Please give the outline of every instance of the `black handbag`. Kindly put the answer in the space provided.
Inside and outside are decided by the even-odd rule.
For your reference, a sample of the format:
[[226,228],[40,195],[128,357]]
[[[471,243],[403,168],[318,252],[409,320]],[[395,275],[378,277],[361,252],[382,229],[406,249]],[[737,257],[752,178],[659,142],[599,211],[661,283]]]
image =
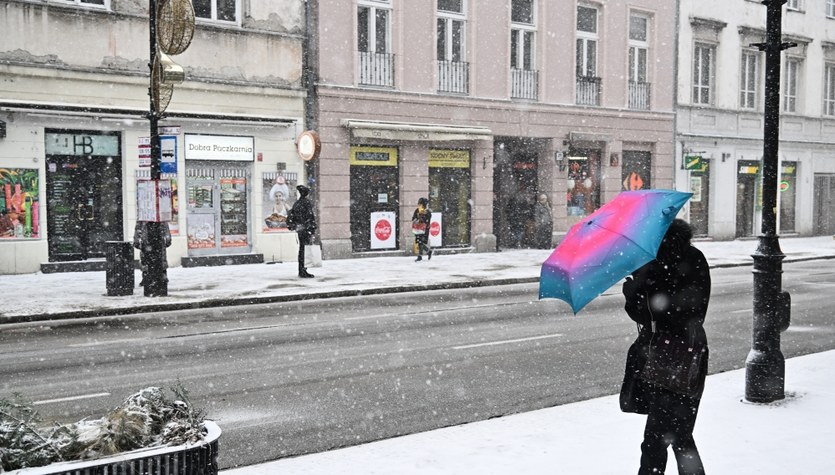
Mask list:
[[691,334],[687,336],[674,335],[666,332],[656,332],[654,316],[650,310],[652,318],[652,335],[647,351],[647,359],[639,377],[644,383],[663,388],[676,393],[691,397],[696,396],[701,392],[703,383],[700,372],[707,356],[707,348],[705,343],[695,340]]
[[644,385],[640,378],[641,373],[646,363],[648,346],[644,338],[640,336],[632,344],[627,353],[625,372],[619,399],[621,411],[629,413],[647,414],[649,405]]

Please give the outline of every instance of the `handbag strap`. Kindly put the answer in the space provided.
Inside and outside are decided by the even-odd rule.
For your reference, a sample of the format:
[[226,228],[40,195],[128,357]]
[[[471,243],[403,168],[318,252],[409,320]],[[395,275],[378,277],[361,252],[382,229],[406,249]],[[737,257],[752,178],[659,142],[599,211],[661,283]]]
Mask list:
[[[648,311],[649,311],[651,318],[651,336],[650,340],[652,340],[658,332],[655,318],[653,312],[651,308],[649,296],[647,296],[646,302]],[[695,347],[695,335],[688,323],[685,327],[689,340],[689,344],[691,348]]]

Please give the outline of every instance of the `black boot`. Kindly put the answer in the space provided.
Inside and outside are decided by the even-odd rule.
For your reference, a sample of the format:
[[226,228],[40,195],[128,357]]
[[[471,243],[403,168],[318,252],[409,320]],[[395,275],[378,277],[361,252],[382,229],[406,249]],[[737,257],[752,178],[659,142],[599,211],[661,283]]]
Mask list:
[[315,276],[307,272],[306,268],[304,268],[299,271],[299,277],[302,278],[312,278]]

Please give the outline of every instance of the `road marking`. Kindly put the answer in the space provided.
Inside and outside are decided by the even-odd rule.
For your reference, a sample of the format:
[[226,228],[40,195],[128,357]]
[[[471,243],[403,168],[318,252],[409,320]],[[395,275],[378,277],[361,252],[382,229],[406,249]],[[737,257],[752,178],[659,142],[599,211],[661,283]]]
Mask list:
[[490,346],[514,343],[538,340],[542,339],[560,337],[564,335],[560,334],[552,334],[550,335],[543,335],[539,336],[507,340],[489,342],[474,344],[458,346],[452,348],[458,350],[480,347],[485,346]]
[[36,401],[31,404],[35,405],[39,405],[55,403],[72,401],[86,399],[109,396],[112,394],[107,392],[101,392],[103,393],[98,393],[83,395],[52,399]]
[[749,308],[747,309],[743,309],[731,311],[730,313],[734,314],[739,313],[751,313],[753,310]]

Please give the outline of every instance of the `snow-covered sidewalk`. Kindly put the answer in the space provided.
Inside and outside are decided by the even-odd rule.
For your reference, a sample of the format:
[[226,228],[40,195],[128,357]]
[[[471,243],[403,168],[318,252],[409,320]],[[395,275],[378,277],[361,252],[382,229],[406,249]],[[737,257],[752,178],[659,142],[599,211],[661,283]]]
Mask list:
[[[322,267],[310,269],[316,279],[298,279],[296,262],[189,268],[177,267],[168,269],[169,295],[165,297],[144,297],[142,287],[135,287],[133,296],[115,297],[106,296],[105,271],[46,274],[0,275],[3,300],[0,310],[0,323],[65,316],[108,315],[129,309],[146,310],[173,309],[188,304],[210,305],[214,302],[221,304],[346,295],[363,291],[399,291],[445,285],[459,286],[478,285],[486,283],[533,282],[538,279],[542,262],[550,255],[550,250],[506,250],[502,252],[446,255],[437,253],[430,261],[414,262],[414,257],[398,256],[335,260],[325,260]],[[713,267],[751,263],[757,240],[695,242]],[[835,241],[831,236],[780,238],[780,244],[787,261],[823,257],[835,258]]]
[[[348,448],[223,471],[221,475],[267,475],[282,474],[305,475],[389,475],[548,474],[619,475],[637,472],[645,416],[620,413],[616,395],[531,412],[395,438]],[[694,433],[707,473],[743,475],[833,474],[832,442],[835,438],[835,350],[786,360],[786,399],[770,404],[743,403],[745,371],[740,370],[709,376]],[[670,450],[667,474],[678,473]]]

